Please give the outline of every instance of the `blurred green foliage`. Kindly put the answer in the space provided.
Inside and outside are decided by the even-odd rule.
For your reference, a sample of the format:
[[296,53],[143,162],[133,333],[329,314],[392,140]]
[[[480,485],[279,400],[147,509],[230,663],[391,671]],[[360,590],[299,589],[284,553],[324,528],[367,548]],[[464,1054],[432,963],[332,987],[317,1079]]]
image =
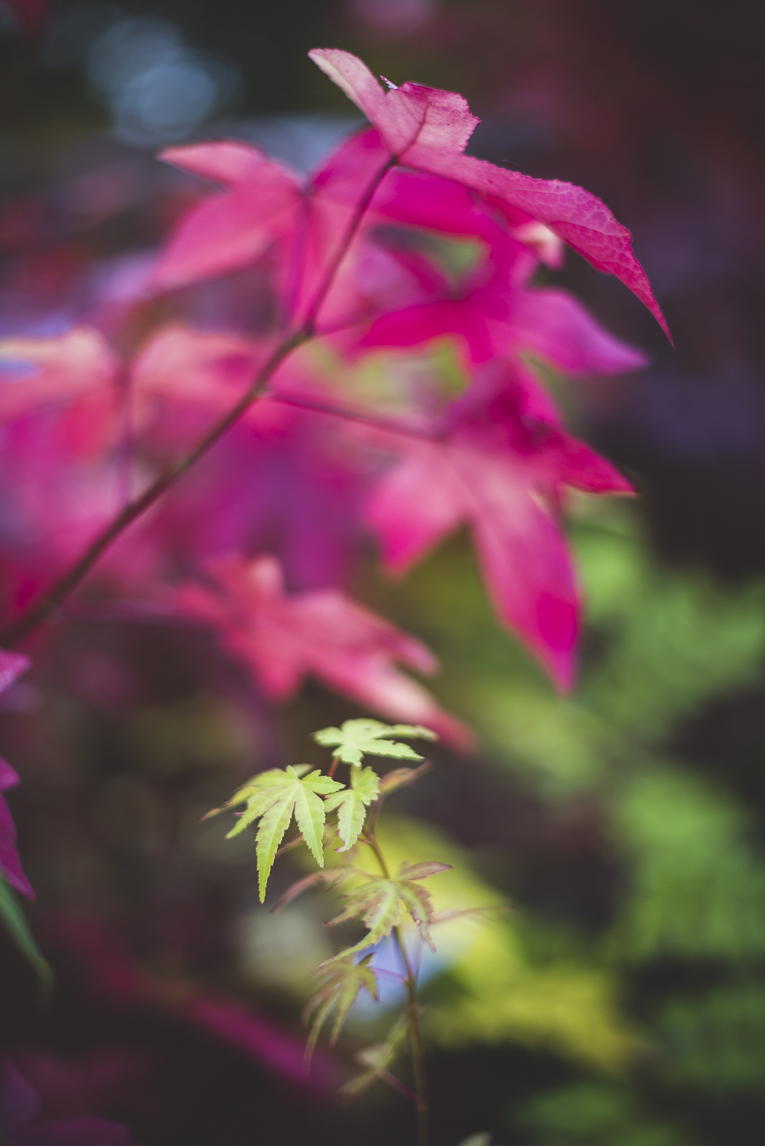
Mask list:
[[[765,991],[761,978],[765,949],[765,858],[755,813],[725,776],[724,761],[703,771],[681,751],[682,732],[713,704],[760,685],[765,647],[765,592],[761,584],[726,587],[695,571],[669,570],[653,562],[633,505],[582,500],[573,505],[572,538],[578,554],[589,614],[580,684],[572,697],[557,697],[517,646],[494,625],[465,545],[457,539],[432,556],[406,584],[374,587],[374,602],[425,634],[444,659],[443,695],[483,736],[488,764],[508,771],[525,792],[560,819],[586,808],[595,822],[601,854],[615,873],[608,909],[590,926],[520,898],[514,916],[477,931],[472,947],[456,955],[432,997],[431,1034],[445,1043],[508,1040],[546,1049],[577,1063],[582,1082],[545,1092],[508,1116],[538,1146],[679,1146],[709,1140],[704,1124],[705,1103],[742,1092],[760,1092],[765,1062]],[[591,1069],[619,1074],[620,1083],[588,1080]]]

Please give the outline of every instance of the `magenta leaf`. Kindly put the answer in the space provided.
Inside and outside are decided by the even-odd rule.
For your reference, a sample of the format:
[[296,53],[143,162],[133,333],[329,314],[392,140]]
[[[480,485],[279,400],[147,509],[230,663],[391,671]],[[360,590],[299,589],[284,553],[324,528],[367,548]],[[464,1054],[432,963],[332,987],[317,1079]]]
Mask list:
[[437,705],[431,694],[397,667],[397,663],[427,674],[436,668],[432,654],[420,643],[335,589],[322,589],[289,596],[284,591],[281,567],[273,557],[263,556],[253,560],[237,557],[210,562],[208,570],[212,585],[188,584],[181,587],[176,598],[179,609],[217,628],[227,649],[250,666],[264,691],[276,700],[292,695],[304,675],[312,673],[331,687],[390,718],[432,727],[457,747],[466,748],[472,739],[466,728]]
[[668,328],[645,274],[632,249],[630,231],[617,221],[603,202],[584,189],[562,181],[536,179],[462,154],[477,122],[462,96],[412,83],[385,92],[363,62],[346,51],[332,49],[314,49],[308,55],[336,83],[377,128],[393,156],[406,166],[452,179],[525,214],[530,218],[544,224],[601,271],[614,274],[645,304],[669,336]]
[[461,523],[470,522],[489,590],[499,615],[541,659],[561,689],[572,687],[575,643],[578,629],[579,597],[566,544],[558,522],[558,506],[565,485],[595,493],[630,493],[632,487],[609,463],[553,425],[530,418],[524,381],[502,364],[478,378],[466,396],[452,406],[444,435],[432,441],[387,438],[400,460],[375,489],[367,510],[367,521],[380,538],[386,563],[394,570],[403,570]]
[[284,166],[267,158],[259,149],[247,144],[226,141],[167,149],[161,156],[165,161],[190,172],[222,184],[226,190],[202,201],[186,215],[162,255],[154,275],[154,286],[166,289],[242,267],[262,254],[270,244],[289,235],[301,194],[297,177]]

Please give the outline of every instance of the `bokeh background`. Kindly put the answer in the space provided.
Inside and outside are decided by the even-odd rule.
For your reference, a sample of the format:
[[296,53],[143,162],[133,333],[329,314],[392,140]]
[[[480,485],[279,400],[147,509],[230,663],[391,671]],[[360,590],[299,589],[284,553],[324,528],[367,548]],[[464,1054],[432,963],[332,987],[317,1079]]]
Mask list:
[[[674,351],[631,293],[572,254],[556,278],[580,296],[608,329],[651,352],[653,366],[626,378],[584,382],[560,395],[578,431],[629,473],[642,494],[636,504],[573,504],[571,531],[589,601],[580,684],[573,697],[559,698],[514,640],[496,627],[464,538],[450,541],[402,584],[385,581],[370,553],[353,592],[432,645],[444,666],[435,690],[483,739],[475,764],[438,752],[436,769],[397,800],[388,843],[408,858],[455,858],[462,876],[441,894],[514,905],[511,913],[447,937],[425,974],[436,1144],[450,1146],[479,1130],[506,1146],[746,1146],[760,1142],[765,1111],[765,281],[765,9],[753,0],[246,0],[176,0],[0,4],[0,333],[45,333],[82,314],[141,265],[186,201],[186,184],[152,157],[161,144],[227,134],[252,140],[306,170],[357,120],[352,107],[304,55],[314,45],[354,50],[378,73],[462,92],[481,119],[471,153],[534,175],[571,180],[599,194],[628,227],[676,338]],[[48,672],[8,694],[2,717],[2,750],[25,778],[11,799],[26,869],[40,896],[28,917],[58,976],[52,1004],[38,1008],[34,974],[10,942],[0,936],[2,1043],[39,1092],[50,1118],[90,1112],[125,1121],[142,1146],[240,1146],[269,1141],[388,1146],[411,1141],[411,1110],[383,1087],[353,1105],[338,1105],[331,1093],[359,1050],[387,1020],[362,1008],[339,1056],[322,1058],[309,1085],[299,1072],[300,1008],[310,992],[310,969],[326,955],[329,903],[312,899],[275,918],[257,906],[253,849],[196,820],[254,767],[311,758],[310,730],[356,715],[351,705],[314,684],[277,712],[253,695],[248,683],[186,631],[109,622],[62,628]]]

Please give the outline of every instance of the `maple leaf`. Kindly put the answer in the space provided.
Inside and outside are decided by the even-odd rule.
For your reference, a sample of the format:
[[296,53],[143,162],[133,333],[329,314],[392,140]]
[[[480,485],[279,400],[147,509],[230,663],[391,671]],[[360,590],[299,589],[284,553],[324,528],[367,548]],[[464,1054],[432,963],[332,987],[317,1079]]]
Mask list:
[[[300,833],[320,867],[324,866],[323,835],[325,820],[325,803],[320,797],[336,791],[343,786],[316,770],[304,775],[310,766],[302,765],[296,767],[288,766],[286,770],[274,769],[259,774],[238,790],[224,807],[229,808],[245,802],[246,808],[226,838],[237,835],[257,819],[261,820],[256,837],[260,900],[264,901],[268,879],[277,851],[294,814]],[[220,812],[223,808],[214,810],[213,814]]]
[[573,297],[556,288],[528,289],[538,259],[512,228],[508,230],[494,209],[467,188],[441,178],[399,168],[391,173],[376,196],[367,236],[396,260],[415,288],[390,294],[388,304],[353,346],[365,349],[376,346],[408,346],[448,335],[461,341],[472,363],[531,352],[570,376],[621,373],[647,365],[646,355],[606,333]]
[[[139,425],[157,417],[151,405],[161,398],[172,410],[173,419],[177,419],[179,404],[197,404],[205,411],[221,412],[231,406],[253,380],[258,366],[268,351],[269,345],[222,332],[197,331],[181,325],[169,325],[157,331],[141,348],[132,365],[132,389],[134,412]],[[160,410],[159,429],[164,430],[164,422],[171,420],[168,410]]]
[[[251,145],[228,141],[172,148],[162,153],[161,158],[183,169],[224,185],[225,191],[206,198],[190,209],[172,236],[155,269],[154,286],[162,290],[241,268],[271,250],[277,285],[287,316],[297,328],[315,301],[322,282],[345,237],[348,227],[369,184],[387,164],[388,154],[376,136],[372,141],[366,133],[343,143],[316,172],[304,181]],[[338,325],[337,300],[344,309],[356,303],[356,291],[343,290],[353,281],[348,269],[356,256],[354,251],[336,271],[333,293],[337,304],[325,321]]]
[[326,811],[338,810],[338,832],[345,846],[338,851],[346,851],[353,847],[362,829],[366,814],[366,807],[376,800],[379,792],[379,778],[371,768],[352,768],[350,779],[351,786],[328,797],[325,803]]
[[41,411],[54,411],[61,424],[62,436],[79,454],[101,449],[114,438],[118,411],[120,362],[101,333],[91,328],[76,327],[60,337],[40,338],[10,338],[0,341],[0,363],[6,369],[21,366],[33,369],[31,375],[0,383],[0,421],[8,421]]
[[304,1023],[313,1015],[305,1056],[310,1059],[323,1025],[331,1010],[335,1007],[335,1015],[330,1035],[329,1046],[334,1047],[350,1010],[362,990],[366,990],[375,1001],[380,1000],[377,976],[369,965],[371,954],[354,963],[353,956],[344,956],[335,960],[319,972],[325,981],[306,1006],[303,1019]]
[[439,440],[427,441],[401,437],[393,447],[401,460],[379,483],[367,507],[367,521],[381,539],[387,565],[400,572],[464,521],[471,524],[488,587],[500,617],[534,650],[563,690],[572,686],[573,656],[578,624],[579,600],[570,558],[557,519],[563,490],[567,486],[594,493],[630,493],[632,487],[608,462],[558,428],[534,417],[526,379],[500,362],[476,377],[470,390],[449,409]]
[[288,237],[294,228],[295,214],[302,197],[299,178],[284,165],[270,159],[254,146],[232,141],[222,141],[166,149],[159,155],[165,162],[223,185],[226,190],[205,199],[186,215],[162,253],[154,274],[154,286],[165,289],[238,268],[256,259],[271,243]]
[[[342,892],[347,902],[341,914],[330,921],[327,926],[334,926],[358,917],[368,929],[368,934],[360,942],[344,951],[343,957],[375,945],[388,935],[401,921],[404,914],[408,914],[416,925],[422,939],[431,949],[435,950],[429,930],[433,917],[432,904],[428,892],[417,881],[450,869],[451,865],[434,862],[411,864],[403,862],[394,877],[374,876],[356,869],[354,874],[365,876],[365,883]],[[327,960],[322,967],[332,964],[335,960]]]
[[359,766],[364,754],[395,758],[422,759],[409,745],[393,742],[388,738],[401,736],[434,740],[438,737],[429,729],[419,725],[386,725],[374,720],[363,718],[345,721],[341,728],[330,727],[314,733],[314,739],[323,746],[335,746],[334,755],[343,762]]
[[471,114],[463,96],[409,82],[385,92],[363,62],[348,52],[334,49],[313,49],[308,56],[336,83],[376,127],[391,154],[403,165],[457,181],[516,211],[525,213],[529,221],[540,221],[600,270],[615,274],[642,300],[669,336],[668,328],[643,269],[632,251],[630,232],[614,218],[613,214],[595,195],[566,182],[532,178],[462,154],[479,120]]
[[237,556],[207,563],[211,585],[193,584],[181,586],[176,595],[177,609],[216,627],[227,649],[251,667],[265,693],[277,700],[292,694],[305,674],[311,672],[336,689],[389,716],[409,718],[435,728],[449,742],[464,749],[471,744],[471,735],[456,719],[442,710],[423,687],[406,676],[394,665],[397,660],[422,672],[432,671],[436,665],[427,648],[335,589],[321,589],[291,596],[285,594],[280,566],[273,557],[264,556],[251,560]]

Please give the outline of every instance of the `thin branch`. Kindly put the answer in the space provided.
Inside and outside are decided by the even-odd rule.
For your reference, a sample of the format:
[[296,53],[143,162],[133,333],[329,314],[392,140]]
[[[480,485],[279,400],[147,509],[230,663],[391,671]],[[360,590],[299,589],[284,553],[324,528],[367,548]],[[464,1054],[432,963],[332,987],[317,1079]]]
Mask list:
[[345,406],[313,399],[309,397],[282,391],[269,390],[267,396],[271,400],[290,406],[347,420],[399,435],[410,437],[426,441],[441,441],[443,437],[442,433],[401,422],[397,419],[371,414]]
[[301,332],[280,345],[261,368],[252,384],[243,395],[203,436],[192,449],[155,480],[138,498],[129,502],[97,536],[81,556],[38,601],[34,603],[0,632],[0,646],[11,647],[28,635],[47,619],[75,590],[114,541],[181,479],[241,417],[262,394],[269,380],[282,361],[299,345],[308,340],[309,336]]
[[338,272],[349,250],[357,231],[373,197],[385,176],[398,162],[397,156],[391,156],[387,162],[377,171],[371,180],[364,195],[361,199],[331,262],[324,280],[320,286],[306,316],[303,329],[313,334],[317,317]]
[[422,1110],[423,1106],[421,1097],[405,1084],[383,1068],[380,1072],[380,1078],[404,1097],[411,1101],[417,1106],[418,1110]]
[[0,631],[0,645],[7,648],[20,642],[50,617],[56,610],[79,586],[101,557],[129,526],[149,509],[191,469],[239,420],[255,401],[262,397],[271,378],[280,364],[298,347],[314,337],[315,320],[345,258],[377,188],[387,172],[397,163],[393,156],[374,176],[358,204],[335,254],[330,263],[305,321],[274,350],[244,394],[202,437],[192,449],[160,476],[137,498],[128,502],[94,539],[81,556],[42,596]]
[[[404,973],[404,983],[407,993],[407,1014],[412,1067],[417,1097],[418,1137],[418,1146],[429,1146],[430,1137],[429,1124],[429,1113],[422,1032],[420,1020],[420,1009],[417,997],[417,975],[411,964],[400,927],[394,927],[393,932],[394,943],[397,949]],[[374,853],[386,880],[391,878],[389,869],[376,837],[368,833],[363,836],[364,840]]]

